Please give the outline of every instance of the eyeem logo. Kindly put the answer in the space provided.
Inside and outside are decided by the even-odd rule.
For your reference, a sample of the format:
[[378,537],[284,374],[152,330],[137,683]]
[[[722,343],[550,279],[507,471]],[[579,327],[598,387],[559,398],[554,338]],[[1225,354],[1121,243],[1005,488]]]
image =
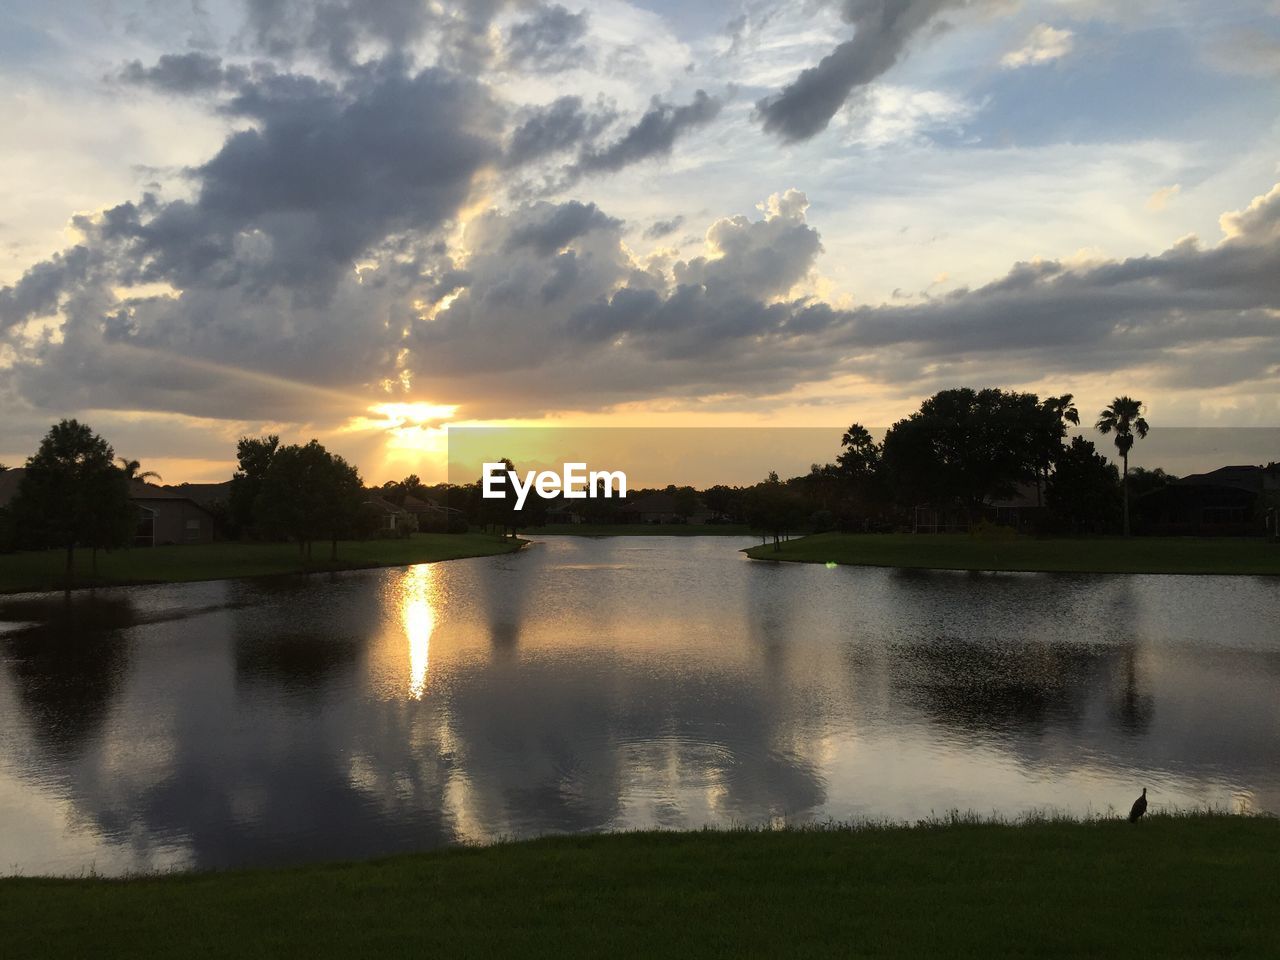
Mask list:
[[560,495],[567,499],[608,498],[614,496],[614,487],[617,486],[617,496],[625,497],[627,493],[627,479],[624,471],[588,471],[584,462],[566,462],[560,474],[550,470],[539,472],[527,471],[523,478],[503,462],[485,462],[482,467],[482,497],[486,499],[505,499],[506,493],[502,488],[508,481],[516,495],[515,510],[521,511],[532,488],[541,497],[548,498]]

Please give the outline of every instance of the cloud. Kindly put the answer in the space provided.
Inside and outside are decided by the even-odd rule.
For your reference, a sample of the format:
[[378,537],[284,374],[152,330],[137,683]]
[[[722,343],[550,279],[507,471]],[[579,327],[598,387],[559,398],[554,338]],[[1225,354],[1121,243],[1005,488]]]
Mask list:
[[589,53],[582,41],[586,35],[588,16],[585,12],[573,13],[563,6],[557,4],[539,6],[532,16],[513,25],[507,33],[505,48],[506,63],[513,68],[546,72],[557,72],[580,66],[589,59]]
[[466,25],[470,38],[450,36],[456,42],[475,42],[474,35],[486,28],[496,2],[477,2],[470,17],[464,16],[468,5],[462,4],[459,9],[415,0],[381,0],[371,3],[360,0],[246,0],[245,38],[258,50],[274,58],[289,60],[303,53],[317,54],[334,66],[345,68],[354,64],[363,44],[375,44],[384,52],[399,52],[422,38],[431,27],[441,30]]
[[504,249],[508,251],[530,246],[540,257],[556,253],[573,241],[595,230],[614,230],[622,226],[622,221],[605,215],[594,203],[583,204],[577,201],[569,201],[562,204],[538,203],[526,209],[524,221],[508,233]]
[[1265,25],[1259,23],[1248,29],[1235,30],[1210,42],[1206,49],[1208,59],[1211,64],[1224,72],[1262,78],[1272,78],[1280,76],[1280,36],[1275,31],[1273,23]]
[[227,86],[239,84],[247,79],[248,74],[244,67],[230,66],[224,68],[221,57],[199,52],[161,55],[153,66],[147,67],[137,60],[126,63],[119,72],[118,77],[124,83],[149,87],[165,93],[187,95],[218,91]]
[[503,164],[510,168],[520,167],[548,156],[578,148],[598,135],[615,119],[616,113],[602,105],[593,110],[586,110],[581,97],[565,95],[544,106],[527,108],[520,113],[518,123],[509,137]]
[[[764,396],[850,374],[901,389],[979,375],[996,381],[1023,380],[1029,368],[1044,376],[1141,370],[1166,382],[1210,388],[1273,378],[1280,369],[1280,321],[1274,313],[1280,294],[1280,191],[1280,187],[1223,221],[1227,236],[1212,248],[1187,239],[1157,255],[1077,264],[1052,260],[1022,262],[991,283],[905,304],[837,308],[805,294],[822,246],[805,213],[806,199],[795,190],[769,199],[762,218],[724,217],[707,232],[707,254],[661,268],[632,259],[613,226],[603,226],[557,254],[468,263],[472,281],[464,294],[432,323],[416,326],[409,340],[409,362],[424,377],[459,395],[484,398],[480,408],[495,416],[521,410],[582,409],[653,397]],[[485,227],[503,238],[519,230],[529,211],[511,220],[495,213]],[[562,280],[554,301],[530,309],[554,276]],[[590,273],[576,274],[587,255],[596,258]]]
[[1160,212],[1166,209],[1171,200],[1181,192],[1181,185],[1176,183],[1161,188],[1153,192],[1147,199],[1145,205],[1146,209],[1151,212]]
[[765,130],[786,142],[807,140],[825,130],[831,120],[857,90],[865,87],[892,67],[904,53],[910,41],[936,21],[943,12],[981,4],[984,0],[842,0],[842,18],[855,29],[853,38],[840,44],[816,65],[801,72],[797,78],[778,93],[757,102],[756,110]]
[[1004,55],[999,63],[1006,69],[1016,69],[1029,66],[1036,66],[1052,62],[1066,56],[1073,50],[1074,36],[1071,30],[1055,28],[1046,24],[1039,24],[1032,29],[1020,47]]
[[589,146],[583,149],[571,172],[576,175],[587,175],[617,171],[635,163],[652,158],[668,156],[678,138],[689,131],[705,125],[715,118],[721,110],[721,102],[699,89],[689,104],[675,105],[654,97],[647,112],[618,139],[602,147]]
[[994,382],[1022,381],[1029,369],[1042,376],[1128,371],[1199,389],[1273,380],[1280,369],[1280,191],[1278,187],[1222,218],[1223,240],[1207,248],[1191,237],[1158,254],[1118,260],[1021,262],[988,284],[904,302],[839,308],[812,296],[822,244],[803,193],[790,189],[761,203],[760,215],[723,217],[709,225],[702,254],[674,261],[638,259],[624,244],[625,223],[590,203],[545,201],[481,213],[468,223],[458,253],[438,241],[384,242],[371,250],[366,268],[342,271],[324,298],[281,282],[265,286],[246,264],[254,249],[247,239],[213,256],[220,268],[197,270],[174,296],[121,297],[116,286],[147,271],[131,254],[141,229],[173,208],[148,203],[112,210],[84,224],[85,243],[37,267],[0,294],[0,313],[11,332],[58,301],[65,317],[56,338],[11,341],[19,355],[9,380],[23,401],[42,409],[109,408],[160,411],[230,419],[341,420],[380,382],[411,385],[407,394],[463,405],[463,415],[502,417],[561,409],[599,409],[627,401],[715,396],[763,397],[851,375],[901,391],[979,376]]
[[656,221],[645,230],[643,236],[647,239],[661,239],[677,231],[685,223],[685,217],[681,214],[668,219]]

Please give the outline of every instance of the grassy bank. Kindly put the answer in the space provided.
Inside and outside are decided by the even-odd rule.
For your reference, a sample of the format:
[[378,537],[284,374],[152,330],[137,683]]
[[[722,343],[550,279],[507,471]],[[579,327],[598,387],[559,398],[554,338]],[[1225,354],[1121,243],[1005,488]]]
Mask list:
[[553,524],[536,528],[522,529],[521,534],[540,535],[609,536],[750,536],[750,529],[744,524]]
[[[77,549],[75,559],[75,586],[183,582],[305,572],[393,566],[504,553],[518,549],[522,542],[490,534],[418,534],[406,539],[339,542],[337,561],[330,561],[330,543],[313,544],[313,559],[308,563],[301,560],[296,545],[285,543],[243,543],[233,542],[120,550],[98,554],[96,580],[90,574],[90,552]],[[61,550],[0,555],[0,593],[61,589],[65,586],[65,553]]]
[[1143,822],[1041,822],[1017,826],[963,823],[919,828],[632,834],[553,839],[425,854],[368,863],[255,872],[173,876],[122,881],[18,879],[0,880],[0,929],[8,956],[338,957],[368,956],[677,957],[804,956],[1146,956],[1151,957],[1274,956],[1280,940],[1280,872],[1275,869],[1280,820],[1218,816],[1151,817]]
[[1280,574],[1280,544],[1251,539],[1147,538],[1037,539],[1023,536],[1008,540],[989,540],[967,535],[851,534],[826,533],[784,542],[777,553],[771,543],[746,550],[753,559],[900,567],[972,570],[1131,573],[1215,574]]

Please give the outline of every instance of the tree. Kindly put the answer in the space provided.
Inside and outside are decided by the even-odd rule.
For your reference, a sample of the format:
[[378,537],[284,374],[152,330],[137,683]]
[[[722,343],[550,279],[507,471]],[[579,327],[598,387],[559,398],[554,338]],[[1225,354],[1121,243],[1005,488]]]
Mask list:
[[141,463],[137,460],[131,460],[124,457],[120,457],[116,459],[127,481],[137,480],[145,481],[149,479],[162,480],[161,475],[155,471],[141,471]]
[[804,523],[807,513],[805,502],[781,482],[776,472],[771,472],[766,480],[747,491],[744,500],[747,521],[751,528],[772,535],[775,551],[781,551],[780,541],[783,536],[796,530]]
[[1045,494],[1048,506],[1055,519],[1072,533],[1102,533],[1114,531],[1121,514],[1121,485],[1118,470],[1097,452],[1094,444],[1077,435],[1057,458],[1055,469],[1047,482]]
[[843,452],[837,456],[837,463],[845,476],[857,480],[867,479],[874,476],[880,465],[882,450],[880,445],[876,443],[868,430],[859,423],[853,423],[844,434],[841,441]]
[[1078,425],[1080,421],[1078,411],[1075,406],[1072,394],[1065,394],[1060,397],[1048,397],[1039,404],[1040,419],[1034,442],[1036,453],[1036,471],[1037,505],[1041,505],[1044,485],[1048,479],[1050,470],[1063,449],[1063,442],[1067,433],[1067,424]]
[[237,534],[254,530],[257,526],[255,511],[264,482],[280,443],[278,435],[270,435],[260,438],[241,437],[237,444],[237,459],[239,469],[233,474],[228,500],[228,504],[231,523]]
[[1123,461],[1122,483],[1123,495],[1123,532],[1126,537],[1130,535],[1128,465],[1129,453],[1136,439],[1146,438],[1150,427],[1141,415],[1143,405],[1141,401],[1125,396],[1115,398],[1101,413],[1095,425],[1097,430],[1104,435],[1115,433],[1114,441]]
[[882,446],[882,466],[899,497],[907,501],[958,502],[971,522],[989,497],[1011,495],[1019,482],[1033,479],[1036,461],[1035,435],[1043,419],[1037,396],[994,389],[958,388],[939,392],[924,402],[919,411],[892,426]]
[[324,499],[327,503],[327,524],[331,541],[331,559],[336,560],[338,541],[342,536],[355,536],[364,498],[364,487],[357,468],[338,455],[329,455],[328,462],[321,481]]
[[26,470],[13,505],[14,521],[28,543],[43,547],[54,546],[66,548],[66,580],[71,581],[76,545],[108,548],[129,542],[132,511],[123,472],[114,466],[114,452],[106,440],[92,432],[90,427],[73,419],[60,421],[49,430],[36,453],[26,461]]
[[285,535],[298,543],[300,555],[310,558],[313,541],[329,532],[342,522],[343,508],[335,509],[334,497],[350,483],[350,467],[343,462],[345,476],[339,480],[332,456],[317,440],[313,439],[305,445],[292,445],[280,447],[274,451],[254,509],[258,524],[264,529]]

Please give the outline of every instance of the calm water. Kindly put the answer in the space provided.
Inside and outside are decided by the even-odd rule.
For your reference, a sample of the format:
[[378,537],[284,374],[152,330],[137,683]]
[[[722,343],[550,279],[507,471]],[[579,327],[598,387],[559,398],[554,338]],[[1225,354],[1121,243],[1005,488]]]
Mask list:
[[369,856],[457,842],[553,832],[862,817],[912,818],[954,809],[1009,813],[1047,807],[1079,812],[1126,808],[1145,784],[1154,806],[1203,804],[1280,811],[1280,579],[943,573],[752,563],[735,552],[750,541],[722,538],[552,538],[517,555],[278,582],[226,582],[102,592],[66,607],[60,596],[0,600],[0,872],[59,873],[241,865]]

